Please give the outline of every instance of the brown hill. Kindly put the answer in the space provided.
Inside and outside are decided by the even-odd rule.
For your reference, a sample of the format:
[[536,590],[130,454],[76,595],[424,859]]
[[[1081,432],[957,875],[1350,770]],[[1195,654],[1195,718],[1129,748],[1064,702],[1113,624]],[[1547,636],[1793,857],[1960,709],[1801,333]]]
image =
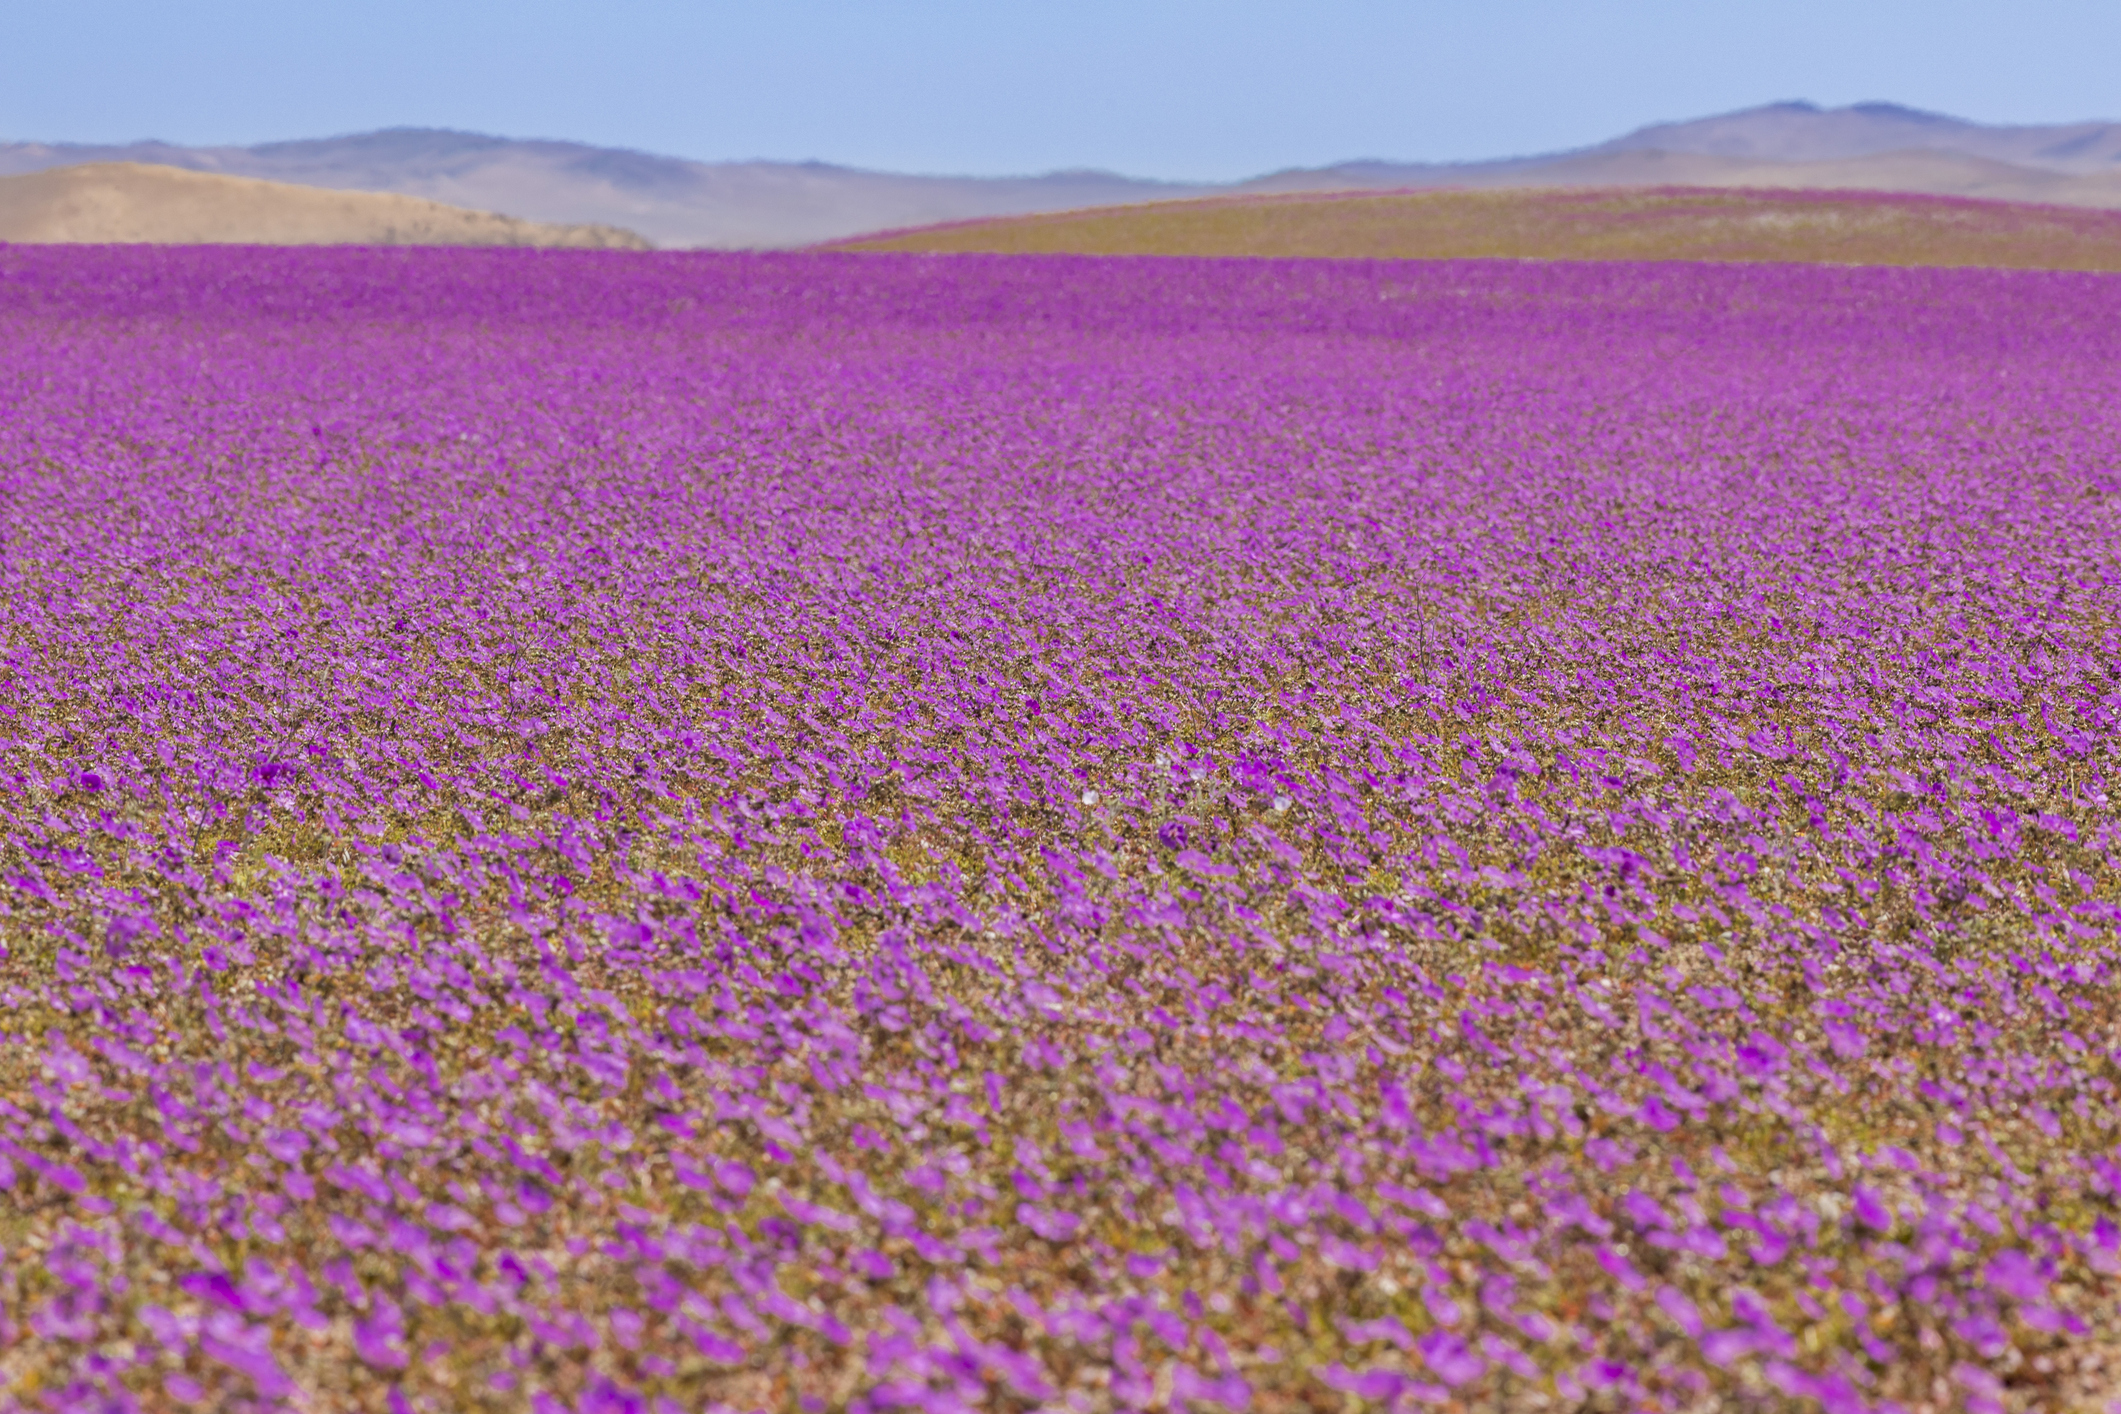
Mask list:
[[2099,208],[2121,207],[2121,172],[2071,174],[2027,167],[1960,153],[1909,149],[1844,158],[1800,161],[1772,161],[1727,155],[1647,150],[1615,150],[1561,158],[1507,180],[1486,180],[1465,185],[1523,187],[1605,187],[1676,186],[1813,191],[1887,192]]
[[1880,102],[1825,110],[1809,103],[1780,103],[1682,122],[1657,124],[1583,149],[1477,161],[1411,162],[1368,158],[1269,173],[1236,184],[1148,181],[1088,170],[1013,177],[957,177],[865,171],[816,162],[699,162],[631,150],[431,129],[404,128],[239,147],[190,147],[155,141],[110,145],[0,141],[0,175],[97,162],[138,162],[336,190],[387,192],[555,223],[609,223],[640,232],[659,245],[716,248],[797,247],[889,229],[1138,202],[1276,193],[1518,187],[1685,186],[1890,191],[2109,208],[2121,207],[2121,122],[1991,126]]
[[1275,196],[1146,204],[954,224],[835,242],[835,250],[1289,257],[1771,261],[2038,268],[2121,271],[2121,213],[1992,201],[1865,192],[1745,190],[1670,187],[1630,189],[1516,189]]
[[97,163],[0,178],[0,241],[24,243],[178,243],[537,246],[649,249],[649,242],[629,231],[606,225],[550,225],[460,208],[405,195],[335,191],[137,163]]

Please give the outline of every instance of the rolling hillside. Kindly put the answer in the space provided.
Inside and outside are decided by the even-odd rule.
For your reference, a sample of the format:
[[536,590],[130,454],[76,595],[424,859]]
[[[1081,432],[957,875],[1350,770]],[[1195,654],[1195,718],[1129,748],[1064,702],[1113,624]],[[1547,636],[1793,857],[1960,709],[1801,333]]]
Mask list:
[[0,143],[0,175],[94,162],[138,162],[336,190],[396,193],[459,207],[508,213],[541,222],[606,224],[634,231],[665,248],[792,247],[888,227],[1209,194],[1215,187],[1134,180],[1106,173],[1068,172],[1017,178],[966,178],[865,171],[818,162],[706,162],[571,142],[510,139],[442,130],[406,128],[322,139],[268,143],[252,147],[190,147],[158,142],[111,145]]
[[[608,224],[636,232],[665,247],[749,248],[798,247],[886,229],[1140,202],[1267,193],[1483,187],[1703,186],[1896,191],[2103,208],[2121,207],[2121,123],[1987,125],[1881,102],[1826,109],[1807,103],[1780,103],[1688,121],[1658,124],[1574,150],[1475,161],[1423,162],[1370,158],[1271,172],[1237,183],[1151,181],[1091,170],[1012,176],[957,176],[866,171],[821,162],[703,161],[579,143],[410,128],[247,146],[189,146],[153,141],[108,145],[0,141],[0,175],[95,162],[139,162],[330,189],[393,193],[544,222]],[[1386,150],[1407,135],[1378,134]]]
[[834,243],[832,249],[858,251],[1047,253],[1284,257],[1771,261],[2036,268],[2121,271],[2121,213],[1951,198],[1868,193],[1657,188],[1628,190],[1522,189],[1252,197],[1147,204],[932,227]]
[[23,243],[106,243],[428,245],[524,246],[647,249],[649,243],[634,233],[604,225],[554,225],[520,220],[403,195],[335,191],[137,163],[98,163],[0,178],[0,241]]

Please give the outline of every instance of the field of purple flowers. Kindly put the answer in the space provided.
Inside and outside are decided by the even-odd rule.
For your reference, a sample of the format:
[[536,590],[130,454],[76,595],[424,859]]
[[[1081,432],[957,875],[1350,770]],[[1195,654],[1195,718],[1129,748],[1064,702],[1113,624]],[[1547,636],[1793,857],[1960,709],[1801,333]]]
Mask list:
[[2121,785],[2121,280],[2105,276],[1800,268],[15,248],[0,267],[0,1409],[619,1410],[1957,1410],[2098,1409],[2121,1394]]

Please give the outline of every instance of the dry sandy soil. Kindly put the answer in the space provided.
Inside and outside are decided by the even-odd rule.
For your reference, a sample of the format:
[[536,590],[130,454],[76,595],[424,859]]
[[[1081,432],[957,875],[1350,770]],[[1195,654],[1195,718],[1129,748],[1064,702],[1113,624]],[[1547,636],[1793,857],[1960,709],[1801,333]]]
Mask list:
[[139,163],[97,163],[0,178],[0,241],[27,243],[181,243],[519,246],[648,249],[651,243],[632,232],[608,225],[557,225],[532,222],[403,195],[325,190],[276,182],[201,173]]
[[1873,192],[1748,190],[1667,187],[1627,189],[1518,189],[1252,197],[1157,203],[954,224],[841,241],[828,248],[841,250],[1281,257],[1795,261],[1858,264],[1969,266],[2121,271],[2121,213],[1993,201]]

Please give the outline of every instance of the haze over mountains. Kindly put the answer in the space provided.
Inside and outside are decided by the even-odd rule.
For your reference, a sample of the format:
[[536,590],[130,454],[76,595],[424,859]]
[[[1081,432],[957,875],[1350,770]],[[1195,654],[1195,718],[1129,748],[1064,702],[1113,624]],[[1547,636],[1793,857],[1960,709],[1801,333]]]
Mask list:
[[1370,159],[1274,173],[1231,185],[1149,181],[1100,172],[1063,172],[1031,177],[975,178],[880,173],[818,163],[704,162],[560,141],[508,139],[434,129],[409,129],[244,147],[183,147],[154,141],[107,146],[18,142],[0,145],[0,175],[94,162],[136,162],[346,191],[396,193],[536,222],[620,227],[668,247],[784,247],[810,244],[869,232],[975,218],[1220,194],[1442,187],[1697,186],[1888,190],[2121,209],[2121,122],[1992,126],[1877,102],[1831,109],[1785,102],[1691,121],[1653,125],[1601,144],[1568,152],[1481,162],[1412,164]]
[[1880,102],[1833,109],[1793,101],[1683,122],[1652,125],[1607,142],[1569,152],[1495,161],[1452,164],[1404,164],[1373,160],[1271,174],[1240,185],[1236,190],[1267,192],[1433,188],[1682,186],[1884,191],[2121,209],[2121,122],[1993,126]]
[[332,189],[398,193],[547,223],[610,225],[638,232],[659,246],[725,248],[796,246],[877,229],[980,216],[1063,209],[1200,194],[1216,188],[1140,181],[1099,173],[1063,173],[1027,178],[947,178],[869,172],[817,163],[738,162],[708,163],[559,141],[517,140],[431,129],[397,129],[338,138],[273,143],[247,148],[185,148],[152,141],[118,146],[11,144],[0,146],[0,175],[84,162],[141,162]]

